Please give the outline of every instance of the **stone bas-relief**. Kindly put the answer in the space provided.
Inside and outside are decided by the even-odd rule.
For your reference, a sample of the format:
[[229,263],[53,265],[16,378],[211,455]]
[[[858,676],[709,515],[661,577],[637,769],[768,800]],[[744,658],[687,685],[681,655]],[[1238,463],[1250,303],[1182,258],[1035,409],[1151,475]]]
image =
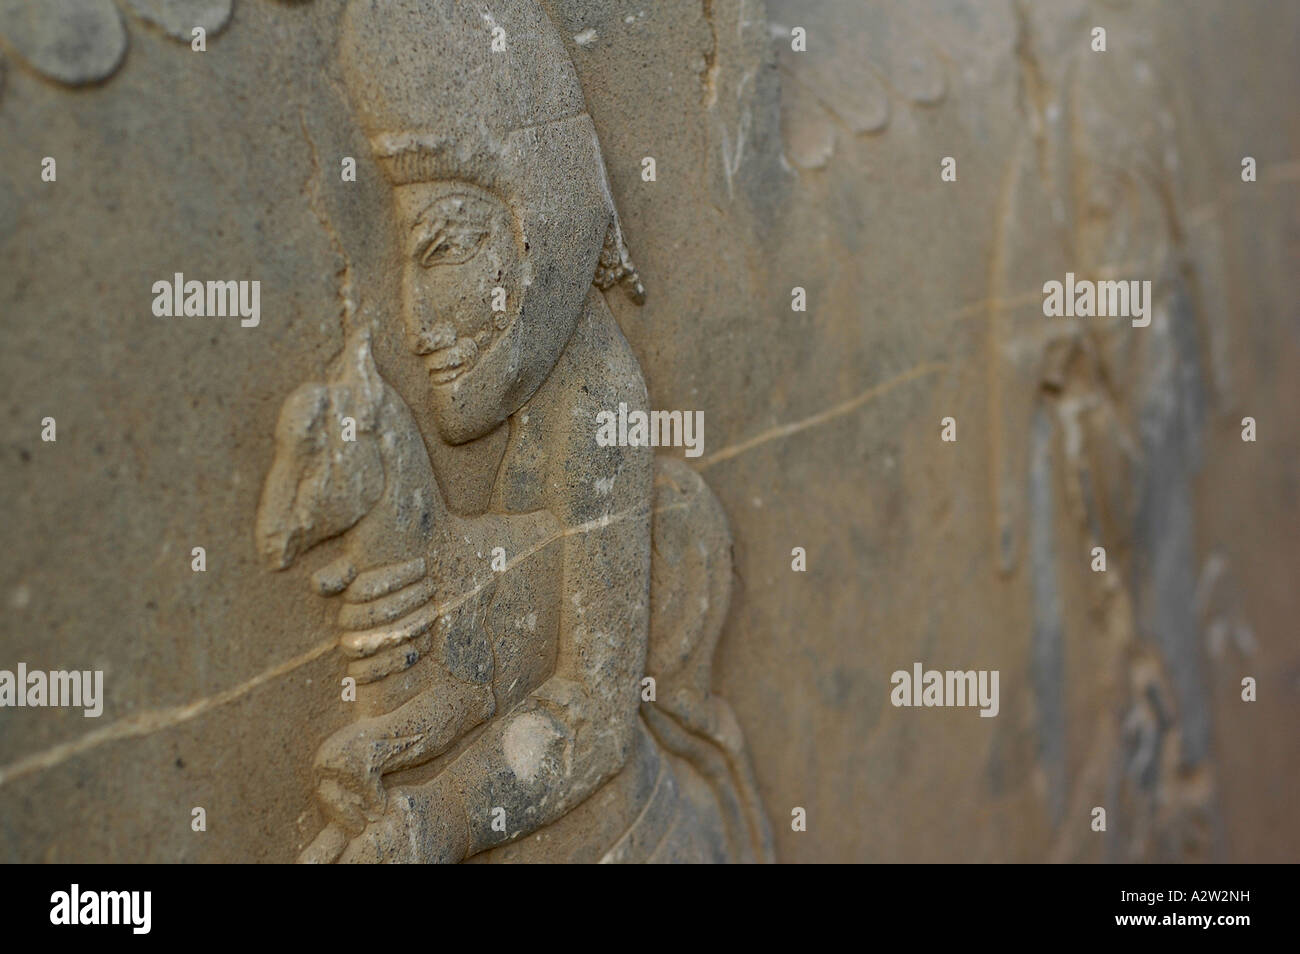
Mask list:
[[[599,411],[623,401],[644,407],[647,395],[638,365],[598,289],[623,284],[635,302],[646,296],[623,239],[595,133],[568,57],[540,10],[523,3],[486,21],[512,38],[505,52],[484,44],[485,15],[472,5],[440,0],[389,3],[355,0],[345,13],[340,44],[351,101],[393,193],[392,219],[402,251],[400,300],[380,304],[375,334],[400,335],[425,365],[438,438],[459,445],[506,426],[510,432],[486,512],[465,518],[448,511],[413,415],[373,364],[367,328],[354,331],[331,381],[302,386],[284,404],[258,519],[258,545],[273,568],[285,568],[321,541],[344,534],[344,554],[312,577],[321,596],[341,595],[339,646],[357,686],[357,720],[334,733],[316,753],[317,798],[329,822],[300,860],[449,862],[488,852],[547,858],[558,842],[572,861],[770,861],[772,845],[739,727],[727,703],[711,693],[712,654],[728,604],[731,541],[720,505],[699,476],[676,461],[654,461],[642,447],[598,447],[593,424]],[[605,816],[531,845],[501,848],[558,821],[607,789]],[[428,34],[438,36],[443,56],[426,56]],[[429,778],[392,786],[394,773]],[[494,569],[491,553],[512,556]]]
[[[630,0],[0,0],[0,527],[0,861],[1294,861],[1299,590],[1294,585],[1300,347],[1289,286],[1297,221],[1293,38],[1300,10],[1258,0],[1204,0],[1173,7],[1116,0],[717,0],[655,4]],[[1047,317],[1045,281],[1138,281],[1142,319]],[[684,446],[602,446],[600,414],[698,419]],[[890,675],[919,667],[975,688],[894,705]],[[36,673],[48,686],[10,707],[5,692]]]

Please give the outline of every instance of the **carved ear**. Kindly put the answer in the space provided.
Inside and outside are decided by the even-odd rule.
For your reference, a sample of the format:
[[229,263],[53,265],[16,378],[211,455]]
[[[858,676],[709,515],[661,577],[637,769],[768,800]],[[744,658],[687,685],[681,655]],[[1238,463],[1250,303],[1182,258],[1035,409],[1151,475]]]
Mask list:
[[603,292],[617,283],[622,283],[625,292],[632,301],[638,305],[644,304],[646,293],[640,277],[633,263],[623,238],[616,212],[614,213],[606,234],[593,282]]
[[[598,141],[596,141],[595,148],[599,170],[602,197],[610,219],[593,282],[603,292],[617,283],[622,283],[626,294],[637,306],[645,303],[646,291],[630,255],[622,230],[619,216],[616,208]],[[592,126],[593,138],[595,133]]]
[[300,485],[315,456],[324,445],[322,421],[330,405],[327,389],[320,384],[309,383],[300,386],[284,401],[276,428],[274,458],[263,487],[257,514],[255,531],[258,549],[271,568],[282,569],[289,566],[299,551],[302,528],[296,519],[295,508]]

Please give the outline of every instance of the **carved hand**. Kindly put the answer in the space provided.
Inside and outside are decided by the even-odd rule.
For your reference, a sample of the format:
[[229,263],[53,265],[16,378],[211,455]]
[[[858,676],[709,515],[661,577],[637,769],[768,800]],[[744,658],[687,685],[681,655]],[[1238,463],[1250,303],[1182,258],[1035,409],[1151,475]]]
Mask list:
[[356,724],[348,724],[332,734],[319,748],[314,761],[318,780],[317,796],[327,817],[350,832],[357,832],[381,815],[386,803],[381,774],[382,742]]
[[435,779],[421,786],[392,789],[385,814],[348,843],[339,860],[344,863],[455,863],[464,859],[468,850],[468,830],[459,801],[439,779]]
[[313,578],[313,586],[320,595],[329,596],[342,593],[344,603],[339,612],[339,626],[344,632],[364,630],[390,622],[410,613],[430,600],[434,594],[433,580],[429,579],[426,560],[420,558],[382,565],[357,573],[354,558],[348,556],[318,571]]

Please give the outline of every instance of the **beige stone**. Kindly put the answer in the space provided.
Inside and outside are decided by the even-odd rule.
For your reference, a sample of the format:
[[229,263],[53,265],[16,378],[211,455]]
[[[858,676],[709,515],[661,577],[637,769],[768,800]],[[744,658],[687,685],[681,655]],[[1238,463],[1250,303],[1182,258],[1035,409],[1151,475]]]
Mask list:
[[[1176,10],[1129,3],[524,0],[0,1],[0,309],[5,325],[0,670],[103,672],[102,715],[74,706],[0,707],[0,859],[11,861],[958,861],[1295,860],[1300,834],[1290,809],[1300,697],[1295,629],[1299,355],[1290,290],[1296,216],[1294,10],[1213,0]],[[1066,276],[1151,281],[1151,322],[1044,316],[1042,287]],[[925,669],[999,672],[998,712],[891,705],[891,675]],[[702,412],[702,450],[598,439],[598,414]],[[1258,181],[1241,181],[1242,157],[1258,159]],[[1095,24],[1107,27],[1107,52],[1089,48]],[[1241,701],[1244,676],[1258,679],[1258,702]],[[1108,831],[1090,830],[1093,807],[1107,808]]]

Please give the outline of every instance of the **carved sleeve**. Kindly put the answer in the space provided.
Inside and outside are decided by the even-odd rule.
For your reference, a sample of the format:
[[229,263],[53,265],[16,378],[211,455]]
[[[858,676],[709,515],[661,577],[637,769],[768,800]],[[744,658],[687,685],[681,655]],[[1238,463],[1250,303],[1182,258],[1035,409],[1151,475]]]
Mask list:
[[[566,531],[562,541],[563,579],[559,611],[559,645],[554,675],[494,722],[447,770],[465,802],[470,855],[554,820],[582,801],[623,766],[631,745],[639,704],[639,681],[644,667],[647,641],[651,495],[653,460],[650,448],[598,447],[595,440],[595,414],[625,401],[630,407],[646,407],[645,387],[631,352],[606,311],[603,321],[583,320],[576,331],[576,347],[601,371],[600,380],[561,382],[570,398],[560,402],[563,423],[548,451],[547,504]],[[492,809],[505,808],[507,833],[491,830]]]

